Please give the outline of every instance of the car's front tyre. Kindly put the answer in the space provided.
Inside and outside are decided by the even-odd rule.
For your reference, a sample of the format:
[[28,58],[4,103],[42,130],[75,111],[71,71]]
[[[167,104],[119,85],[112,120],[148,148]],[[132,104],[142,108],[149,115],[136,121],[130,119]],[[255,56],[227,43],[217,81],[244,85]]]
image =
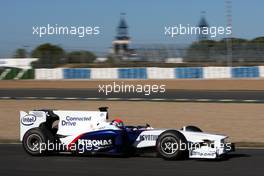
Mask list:
[[160,134],[157,140],[156,144],[156,148],[158,155],[164,159],[169,160],[178,160],[185,159],[187,155],[188,148],[187,141],[183,134],[178,131],[174,130],[167,130]]

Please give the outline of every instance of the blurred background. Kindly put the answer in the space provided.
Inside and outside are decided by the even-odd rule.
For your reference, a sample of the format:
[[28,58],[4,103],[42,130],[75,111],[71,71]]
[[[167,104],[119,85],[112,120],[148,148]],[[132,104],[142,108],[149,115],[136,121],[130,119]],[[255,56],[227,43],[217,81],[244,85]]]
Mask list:
[[[26,3],[16,0],[1,2],[0,13],[1,27],[0,32],[0,79],[23,78],[31,78],[36,68],[88,68],[101,67],[105,68],[116,67],[190,67],[227,66],[231,67],[242,66],[261,66],[264,61],[264,26],[261,19],[264,2],[260,0],[247,1],[231,0],[217,0],[213,2],[209,0],[199,1],[193,1],[169,0],[165,2],[157,1],[153,2],[145,1],[123,1],[119,0],[106,2],[102,0],[96,1],[92,0],[88,2],[81,0],[77,2],[55,0],[42,2],[30,0]],[[32,26],[48,26],[46,24],[64,26],[100,26],[100,34],[82,37],[63,35],[48,35],[41,37],[32,34]],[[232,35],[218,35],[213,38],[208,34],[179,35],[175,37],[164,36],[164,26],[175,26],[179,24],[194,26],[201,28],[206,27],[219,26],[232,28]],[[18,75],[22,68],[23,72]]]

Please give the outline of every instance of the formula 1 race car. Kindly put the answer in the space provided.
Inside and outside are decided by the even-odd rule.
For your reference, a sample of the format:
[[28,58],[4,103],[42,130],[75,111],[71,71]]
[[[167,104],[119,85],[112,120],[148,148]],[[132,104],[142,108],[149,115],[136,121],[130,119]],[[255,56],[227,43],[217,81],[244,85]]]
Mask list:
[[52,110],[35,110],[27,112],[20,111],[20,139],[26,152],[35,156],[45,155],[55,153],[94,154],[124,155],[131,156],[143,153],[146,151],[151,151],[156,153],[161,157],[167,160],[175,160],[189,158],[195,158],[216,159],[234,150],[234,144],[228,142],[228,136],[205,133],[197,127],[193,126],[186,126],[181,129],[156,129],[147,124],[144,126],[126,126],[119,118],[107,123],[108,117],[107,107],[102,107],[97,111],[74,111]]

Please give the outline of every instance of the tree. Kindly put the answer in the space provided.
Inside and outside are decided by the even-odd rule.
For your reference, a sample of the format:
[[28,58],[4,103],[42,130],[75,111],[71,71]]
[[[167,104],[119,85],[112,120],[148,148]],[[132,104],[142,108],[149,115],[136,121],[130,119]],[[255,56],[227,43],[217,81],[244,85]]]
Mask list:
[[192,43],[190,47],[188,48],[187,52],[187,56],[185,60],[189,62],[208,62],[212,61],[212,59],[211,54],[216,43],[215,41],[211,40],[200,40],[202,41]]
[[258,37],[250,41],[252,42],[259,43],[263,44],[264,42],[264,37]]
[[93,53],[89,51],[74,51],[67,54],[68,63],[89,63],[93,62],[96,58],[96,55]]
[[251,56],[251,60],[256,61],[263,61],[264,57],[264,37],[258,37],[250,41],[248,41],[246,49],[248,50],[246,50],[247,52],[247,56],[251,54],[252,57],[253,55],[253,59]]
[[32,53],[32,57],[39,58],[39,60],[31,64],[35,68],[52,68],[58,66],[60,63],[61,65],[63,61],[62,59],[64,58],[65,54],[64,50],[60,47],[56,45],[53,45],[49,43],[45,43],[45,44],[40,45],[33,50]]
[[193,43],[188,49],[186,55],[185,61],[190,62],[223,62],[223,63],[227,61],[228,52],[227,49],[227,42],[231,42],[232,56],[232,61],[235,62],[263,62],[264,60],[264,37],[258,37],[252,40],[248,40],[239,38],[225,38],[219,41],[211,41],[207,40],[196,42]]
[[108,54],[107,57],[106,63],[115,64],[116,60],[114,56],[112,55],[114,54]]
[[27,57],[27,53],[25,49],[21,48],[18,48],[15,52],[14,57],[17,58],[26,58]]

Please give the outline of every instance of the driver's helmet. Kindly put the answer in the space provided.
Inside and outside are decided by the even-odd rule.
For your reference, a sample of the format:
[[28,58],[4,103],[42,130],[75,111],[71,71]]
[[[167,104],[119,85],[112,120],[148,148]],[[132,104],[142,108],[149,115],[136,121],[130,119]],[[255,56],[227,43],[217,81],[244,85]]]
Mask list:
[[114,119],[111,123],[111,125],[114,125],[120,128],[123,128],[124,126],[124,124],[122,120],[120,119]]

